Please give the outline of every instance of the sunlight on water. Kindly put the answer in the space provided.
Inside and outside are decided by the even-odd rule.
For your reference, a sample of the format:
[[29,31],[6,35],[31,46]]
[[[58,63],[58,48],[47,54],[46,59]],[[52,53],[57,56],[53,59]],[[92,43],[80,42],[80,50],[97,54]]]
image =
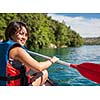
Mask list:
[[[77,48],[73,48],[69,47],[71,48],[53,49],[47,49],[38,51],[38,52],[43,54],[45,55],[52,56],[54,55],[60,58],[61,60],[72,63],[79,64],[86,62],[89,62],[96,63],[100,64],[100,45],[95,45],[91,46],[87,45],[85,46],[84,46]],[[54,64],[53,66],[48,69],[49,73],[49,77],[57,83],[58,85],[63,86],[95,86],[100,84],[96,84],[96,83],[89,80],[82,76],[76,69],[70,68],[67,66],[66,66],[59,64]]]

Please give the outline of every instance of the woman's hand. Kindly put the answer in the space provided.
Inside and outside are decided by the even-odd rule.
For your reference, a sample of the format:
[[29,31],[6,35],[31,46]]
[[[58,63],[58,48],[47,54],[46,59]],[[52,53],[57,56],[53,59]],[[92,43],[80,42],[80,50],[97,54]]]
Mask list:
[[55,56],[54,56],[50,59],[49,59],[52,63],[52,64],[58,61],[60,59]]

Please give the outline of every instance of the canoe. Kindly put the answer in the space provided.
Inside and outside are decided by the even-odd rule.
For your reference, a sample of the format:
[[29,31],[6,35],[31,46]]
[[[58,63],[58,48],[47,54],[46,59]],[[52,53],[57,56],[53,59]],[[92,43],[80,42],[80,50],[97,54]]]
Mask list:
[[[57,86],[57,83],[56,83],[49,77],[47,81],[45,82],[43,86]],[[29,70],[27,74],[33,75],[34,74],[33,70]]]
[[56,84],[53,80],[49,79],[48,79],[43,86],[57,86],[57,82]]

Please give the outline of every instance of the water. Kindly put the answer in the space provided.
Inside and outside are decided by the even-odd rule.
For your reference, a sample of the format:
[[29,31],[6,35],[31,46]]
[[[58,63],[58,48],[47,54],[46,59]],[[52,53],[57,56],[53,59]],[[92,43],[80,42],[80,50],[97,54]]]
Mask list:
[[[52,56],[56,56],[60,58],[60,60],[65,61],[70,63],[79,64],[83,63],[84,62],[90,62],[100,64],[100,45],[91,45],[93,46],[87,45],[83,45],[85,46],[82,46],[78,48],[72,48],[74,47],[66,48],[50,49],[44,49],[36,51],[37,52],[45,55]],[[70,67],[59,64],[54,64],[53,66],[48,69],[49,75],[50,78],[56,83],[60,86],[97,86],[100,85],[96,83],[87,79],[80,74],[76,69],[70,68]],[[38,59],[37,57],[36,59]]]

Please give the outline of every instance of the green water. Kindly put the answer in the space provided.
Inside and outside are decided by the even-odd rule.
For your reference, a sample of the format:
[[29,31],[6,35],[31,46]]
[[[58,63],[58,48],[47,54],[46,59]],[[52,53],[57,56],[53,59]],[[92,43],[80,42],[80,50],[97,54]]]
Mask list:
[[[80,64],[84,62],[91,62],[100,64],[100,45],[91,45],[93,46],[87,45],[83,45],[85,46],[82,46],[78,48],[71,48],[73,47],[68,48],[64,48],[50,49],[46,49],[36,50],[36,52],[46,55],[51,56],[56,56],[60,58],[60,60],[61,60],[71,63]],[[60,86],[95,86],[100,84],[96,84],[96,83],[89,80],[82,76],[76,69],[70,68],[67,66],[66,66],[59,64],[58,65],[57,63],[53,65],[48,69],[49,73],[49,77],[56,83]],[[35,58],[39,60],[43,60],[43,59],[38,57],[39,58]]]

